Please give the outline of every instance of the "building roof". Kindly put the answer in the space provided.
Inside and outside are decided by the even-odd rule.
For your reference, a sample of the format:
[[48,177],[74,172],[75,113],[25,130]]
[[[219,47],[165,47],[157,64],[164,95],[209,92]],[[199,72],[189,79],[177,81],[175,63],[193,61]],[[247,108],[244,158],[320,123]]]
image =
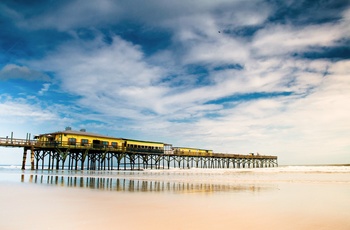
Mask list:
[[130,139],[123,138],[110,136],[104,135],[99,134],[90,132],[82,131],[68,130],[64,130],[66,131],[59,131],[51,133],[47,133],[38,135],[37,136],[49,135],[62,134],[82,135],[86,136],[95,137],[114,139],[118,139],[125,140],[141,142],[146,143],[150,143],[165,144],[161,142],[149,141],[140,140]]
[[95,137],[108,138],[119,139],[123,139],[121,138],[111,136],[103,135],[95,133],[82,131],[68,130],[64,130],[66,131],[59,131],[50,133],[40,134],[39,136],[47,135],[60,134],[66,134],[81,135]]
[[198,150],[212,151],[214,150],[207,149],[203,149],[191,147],[172,147],[175,149],[183,149]]
[[164,144],[163,142],[148,141],[141,140],[129,139],[122,138],[123,140],[132,141],[146,143],[151,143]]

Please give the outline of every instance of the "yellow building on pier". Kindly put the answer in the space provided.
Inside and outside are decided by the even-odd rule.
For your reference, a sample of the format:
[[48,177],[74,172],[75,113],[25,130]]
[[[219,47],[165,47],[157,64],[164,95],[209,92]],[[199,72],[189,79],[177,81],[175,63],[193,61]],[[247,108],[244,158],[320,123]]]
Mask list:
[[37,140],[37,144],[41,146],[54,147],[86,148],[97,148],[95,149],[107,148],[126,151],[126,150],[130,149],[142,151],[157,152],[163,151],[165,144],[160,142],[146,141],[136,140],[121,138],[114,137],[103,135],[87,132],[83,129],[79,131],[74,131],[67,127],[65,131],[60,131],[51,133],[41,134],[35,137]]

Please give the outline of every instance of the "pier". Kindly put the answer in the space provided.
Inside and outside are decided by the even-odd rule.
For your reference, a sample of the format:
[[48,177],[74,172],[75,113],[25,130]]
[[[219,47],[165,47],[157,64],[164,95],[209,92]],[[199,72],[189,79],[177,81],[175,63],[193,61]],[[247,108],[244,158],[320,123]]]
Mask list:
[[159,151],[121,146],[111,146],[79,145],[67,145],[67,143],[57,142],[54,143],[31,140],[29,135],[26,139],[17,139],[12,137],[0,137],[0,147],[23,148],[23,152],[22,169],[25,169],[28,151],[30,152],[30,162],[31,170],[46,169],[51,170],[55,169],[80,170],[132,170],[155,169],[160,169],[181,168],[185,169],[194,168],[206,168],[210,169],[217,168],[253,168],[278,167],[277,156],[271,156],[252,154],[247,155],[239,154],[210,153],[206,154],[173,152],[166,148],[161,151]]

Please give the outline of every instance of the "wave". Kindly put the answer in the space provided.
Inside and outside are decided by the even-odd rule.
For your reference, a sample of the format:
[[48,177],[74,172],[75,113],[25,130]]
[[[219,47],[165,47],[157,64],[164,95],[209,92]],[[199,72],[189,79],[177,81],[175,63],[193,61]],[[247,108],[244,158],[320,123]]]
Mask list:
[[[248,172],[257,173],[298,173],[298,172],[303,173],[350,173],[350,166],[279,166],[281,167],[263,168],[237,168],[231,169],[233,168],[227,169],[203,169],[199,168],[185,169],[170,169],[169,172],[192,172],[197,173],[195,172],[206,173],[219,173],[217,174],[226,173],[236,173],[234,172],[241,173],[250,173]],[[145,170],[154,172],[157,170]]]
[[0,170],[3,169],[20,169],[23,167],[20,165],[0,165]]
[[[266,168],[265,171],[280,172],[289,172],[294,173],[292,172],[309,173],[350,173],[350,166],[284,166],[280,167],[271,169],[270,168]],[[259,169],[258,169],[257,171],[263,171]]]
[[[228,172],[257,172],[264,173],[264,172],[268,173],[289,172],[296,172],[313,173],[311,172],[320,173],[350,173],[350,165],[326,165],[310,166],[306,165],[304,166],[283,166],[267,168],[232,168],[226,169],[228,168],[216,169],[198,168],[182,169],[178,168],[162,169],[143,169],[142,171],[155,173],[158,172],[163,172],[182,173],[184,172],[189,173],[193,172],[194,173],[198,172],[203,173],[215,173],[220,174]],[[20,165],[8,164],[10,165],[0,165],[0,169],[11,169],[13,170],[22,168],[22,166]],[[27,171],[30,171],[30,165],[26,165]],[[102,170],[98,172],[107,172],[107,170]],[[123,170],[118,171],[123,173]],[[118,170],[111,170],[115,172]],[[72,171],[71,169],[66,171]],[[97,172],[92,170],[91,172]],[[55,171],[54,169],[50,171]],[[43,170],[46,171],[48,170]]]

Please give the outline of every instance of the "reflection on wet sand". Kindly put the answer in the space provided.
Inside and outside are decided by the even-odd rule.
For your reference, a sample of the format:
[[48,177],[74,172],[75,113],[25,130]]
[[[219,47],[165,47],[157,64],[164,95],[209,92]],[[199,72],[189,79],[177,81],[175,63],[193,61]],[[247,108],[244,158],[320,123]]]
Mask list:
[[120,178],[111,178],[89,177],[66,176],[38,175],[31,175],[21,174],[21,182],[28,183],[54,185],[66,187],[74,187],[94,189],[110,191],[140,192],[164,192],[187,193],[202,193],[209,194],[215,192],[258,192],[278,189],[277,186],[271,185],[261,186],[263,185],[232,185],[222,184],[200,183],[179,182],[163,181],[139,180]]

